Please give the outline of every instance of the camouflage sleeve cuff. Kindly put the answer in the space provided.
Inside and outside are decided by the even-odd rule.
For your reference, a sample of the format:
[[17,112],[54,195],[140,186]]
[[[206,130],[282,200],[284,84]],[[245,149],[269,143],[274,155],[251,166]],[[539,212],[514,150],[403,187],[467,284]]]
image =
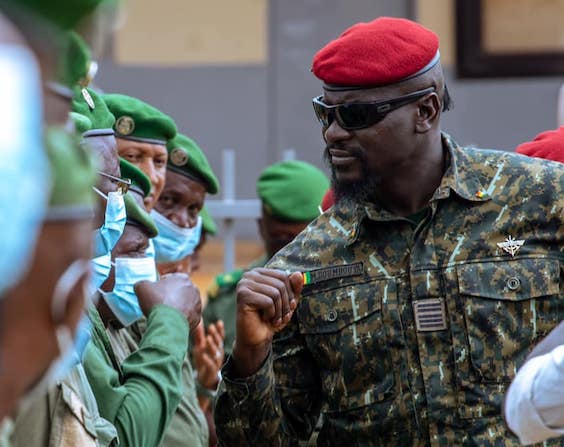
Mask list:
[[275,382],[273,367],[273,357],[271,350],[261,367],[255,374],[245,378],[234,378],[232,358],[231,355],[222,369],[222,379],[223,390],[230,396],[231,400],[239,405],[250,398],[251,401],[263,398],[270,390],[274,390]]

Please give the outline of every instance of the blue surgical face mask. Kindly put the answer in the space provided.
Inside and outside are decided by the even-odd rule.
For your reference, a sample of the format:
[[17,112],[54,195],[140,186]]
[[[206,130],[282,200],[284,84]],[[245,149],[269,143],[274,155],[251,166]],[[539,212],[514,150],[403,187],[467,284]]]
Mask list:
[[0,299],[8,289],[16,284],[22,277],[28,265],[45,212],[49,190],[49,167],[45,153],[42,132],[41,78],[35,58],[31,52],[19,46],[0,45],[0,108],[0,156],[2,161],[0,165],[0,259]]
[[91,332],[92,328],[91,323],[87,315],[85,313],[79,323],[77,327],[74,339],[74,345],[73,349],[74,357],[75,364],[82,362],[83,356],[85,349],[91,338]]
[[153,259],[147,256],[139,258],[116,258],[115,263],[115,285],[113,291],[109,293],[103,293],[103,296],[110,309],[123,326],[127,327],[142,318],[143,316],[134,288],[135,284],[143,280],[153,281],[157,281],[157,276],[156,267]]
[[146,256],[150,258],[155,262],[156,252],[155,254],[154,238],[150,239],[149,238],[148,245],[146,251]]
[[93,297],[96,292],[102,285],[106,280],[110,273],[112,265],[111,257],[111,253],[95,258],[90,261],[91,269],[91,273],[88,292],[88,297]]
[[153,209],[150,214],[157,226],[159,233],[154,239],[156,258],[156,263],[171,262],[177,262],[192,254],[200,241],[202,226],[202,218],[198,215],[197,224],[191,228],[183,228],[178,226]]
[[98,189],[93,189],[107,201],[106,207],[104,224],[99,228],[94,231],[94,246],[93,250],[94,258],[109,254],[120,238],[123,233],[127,218],[124,197],[119,191],[111,192],[106,195]]

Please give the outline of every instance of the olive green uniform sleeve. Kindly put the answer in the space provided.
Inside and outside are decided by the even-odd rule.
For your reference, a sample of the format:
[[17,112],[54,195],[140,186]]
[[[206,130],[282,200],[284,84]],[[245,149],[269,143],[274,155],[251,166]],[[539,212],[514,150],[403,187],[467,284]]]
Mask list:
[[160,447],[208,447],[209,439],[209,432],[206,418],[198,403],[192,366],[188,355],[186,357],[182,367],[183,387],[183,393],[182,398],[160,444]]
[[[209,434],[206,418],[201,409],[197,398],[192,366],[188,355],[186,355],[182,367],[182,383],[183,391],[181,400],[159,445],[161,447],[207,447]],[[139,349],[139,345],[147,329],[147,319],[142,319],[127,328],[119,329],[107,328],[106,331],[117,359],[121,363],[132,353]]]
[[182,364],[188,348],[189,326],[184,316],[179,312],[167,306],[162,305],[154,307],[148,318],[147,329],[138,349],[126,358],[120,366],[116,361],[97,311],[93,317],[93,338],[86,350],[84,360],[85,369],[98,403],[100,414],[115,425],[120,439],[120,446],[143,447],[157,447],[182,396]]

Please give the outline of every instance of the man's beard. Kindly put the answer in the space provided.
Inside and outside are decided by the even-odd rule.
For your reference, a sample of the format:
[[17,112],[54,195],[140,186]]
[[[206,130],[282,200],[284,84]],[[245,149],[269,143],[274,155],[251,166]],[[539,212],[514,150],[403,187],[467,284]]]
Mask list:
[[[369,172],[368,165],[365,153],[361,150],[357,148],[348,149],[351,155],[357,158],[360,163],[361,169],[361,176],[360,180],[354,181],[338,181],[335,170],[330,161],[329,146],[325,148],[323,159],[331,169],[331,187],[333,190],[335,198],[335,202],[348,202],[354,204],[370,202],[374,200],[375,193],[381,182],[381,177]],[[337,149],[338,147],[334,145],[330,147]]]

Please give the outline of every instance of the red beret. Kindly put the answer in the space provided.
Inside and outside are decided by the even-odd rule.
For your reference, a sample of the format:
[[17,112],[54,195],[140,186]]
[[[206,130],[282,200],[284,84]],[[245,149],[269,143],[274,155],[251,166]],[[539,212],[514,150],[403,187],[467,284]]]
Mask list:
[[381,17],[367,23],[358,23],[343,32],[339,38],[330,42],[314,56],[312,70],[316,77],[330,85],[357,87],[380,86],[394,83],[424,72],[434,66],[438,60],[439,38],[434,32],[410,20],[398,18]]
[[330,187],[325,194],[322,199],[321,206],[322,211],[324,212],[333,206],[335,202],[333,190]]
[[553,130],[543,132],[536,136],[533,141],[523,143],[516,148],[516,152],[532,157],[547,159],[564,163],[564,126],[561,126],[559,129]]

